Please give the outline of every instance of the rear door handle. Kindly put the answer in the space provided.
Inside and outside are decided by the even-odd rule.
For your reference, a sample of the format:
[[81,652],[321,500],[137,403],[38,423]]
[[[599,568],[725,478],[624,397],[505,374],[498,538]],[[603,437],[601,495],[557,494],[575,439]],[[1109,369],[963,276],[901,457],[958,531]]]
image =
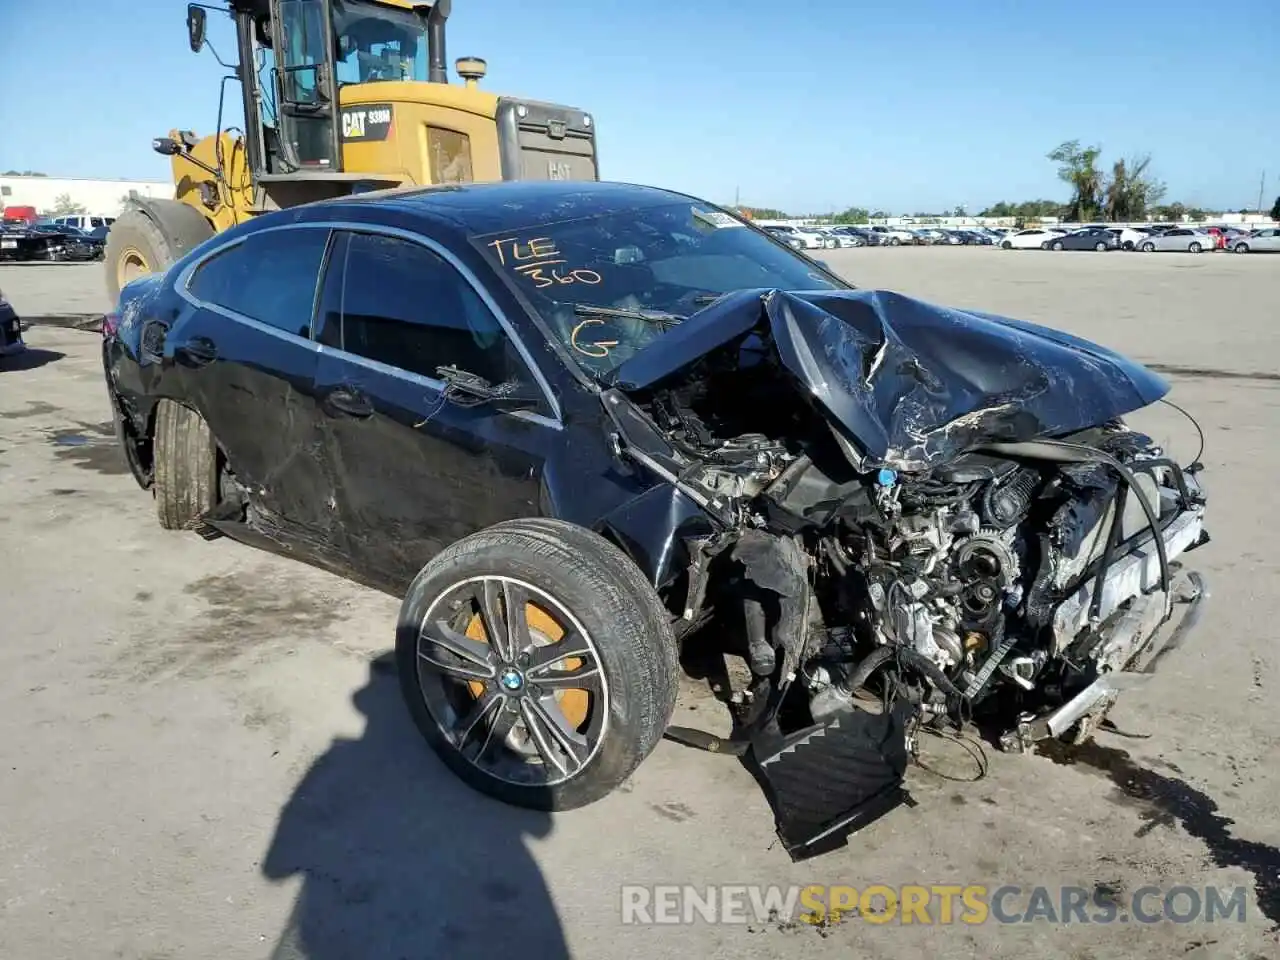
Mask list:
[[216,345],[211,339],[201,336],[196,336],[175,349],[175,355],[179,361],[191,366],[204,366],[216,360],[218,356]]
[[371,402],[363,392],[351,387],[342,386],[332,390],[325,395],[322,406],[332,415],[343,415],[362,419],[372,416],[374,412],[374,408]]

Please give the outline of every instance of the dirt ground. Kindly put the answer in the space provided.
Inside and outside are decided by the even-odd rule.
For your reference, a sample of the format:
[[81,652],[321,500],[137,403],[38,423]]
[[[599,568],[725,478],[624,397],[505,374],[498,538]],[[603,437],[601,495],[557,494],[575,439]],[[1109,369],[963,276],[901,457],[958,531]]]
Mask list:
[[[1125,737],[1104,733],[1071,763],[988,752],[989,773],[971,784],[913,770],[914,808],[899,809],[854,837],[848,849],[796,866],[775,843],[767,802],[738,762],[664,743],[622,790],[583,811],[551,816],[507,808],[465,789],[431,754],[406,718],[394,675],[376,658],[391,646],[397,599],[232,542],[160,531],[149,496],[135,486],[113,446],[95,334],[35,323],[24,358],[0,362],[0,941],[0,957],[17,960],[486,957],[520,948],[535,957],[733,957],[1253,958],[1280,957],[1280,814],[1274,801],[1279,753],[1270,710],[1280,678],[1275,643],[1264,625],[1278,620],[1275,473],[1280,464],[1280,339],[1273,325],[1280,293],[1280,257],[1058,253],[929,248],[831,251],[824,259],[856,283],[1061,326],[1158,366],[1204,429],[1211,543],[1194,556],[1214,591],[1200,632],[1112,713]],[[908,924],[855,915],[834,926],[776,923],[623,925],[622,885],[916,884],[1085,888],[1095,900],[1127,901],[1144,887],[1245,888],[1245,922],[1093,922],[952,923]],[[25,317],[88,315],[103,309],[100,265],[0,266],[0,286]],[[1184,460],[1195,454],[1196,432],[1166,407],[1133,418]],[[717,726],[717,703],[689,680],[678,721]],[[965,756],[931,745],[935,770],[969,777]]]

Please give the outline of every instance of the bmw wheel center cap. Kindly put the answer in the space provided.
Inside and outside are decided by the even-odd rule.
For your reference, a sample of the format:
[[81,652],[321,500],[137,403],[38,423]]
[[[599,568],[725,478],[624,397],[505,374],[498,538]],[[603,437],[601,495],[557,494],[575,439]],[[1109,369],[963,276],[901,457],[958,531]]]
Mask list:
[[515,693],[520,691],[524,685],[524,678],[520,672],[512,668],[508,668],[500,673],[498,680],[502,687],[508,692]]

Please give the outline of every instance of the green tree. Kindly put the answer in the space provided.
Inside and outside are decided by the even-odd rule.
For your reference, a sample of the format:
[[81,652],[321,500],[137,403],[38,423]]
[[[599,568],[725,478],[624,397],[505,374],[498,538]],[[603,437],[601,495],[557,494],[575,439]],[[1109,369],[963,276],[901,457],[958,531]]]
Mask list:
[[1202,221],[1206,220],[1208,216],[1207,212],[1199,208],[1192,208],[1187,211],[1187,216],[1193,221]]
[[887,218],[891,215],[882,210],[877,210],[870,214],[870,218],[881,219]]
[[55,216],[59,216],[75,214],[81,214],[87,212],[85,206],[74,201],[69,194],[65,193],[56,197],[50,213]]
[[843,211],[832,216],[832,222],[840,224],[863,224],[868,222],[870,215],[867,209],[856,207],[850,207]]
[[1166,186],[1148,173],[1151,160],[1149,154],[1128,160],[1120,159],[1115,162],[1105,189],[1105,214],[1111,221],[1128,221],[1145,219],[1148,209],[1162,198],[1166,190]]
[[1184,204],[1177,202],[1173,203],[1154,207],[1151,212],[1154,219],[1164,221],[1180,222],[1188,212]]
[[957,205],[949,216],[956,218],[964,218],[969,216],[964,206],[965,205]]
[[1071,140],[1061,144],[1047,155],[1049,159],[1059,164],[1058,177],[1072,187],[1072,197],[1066,208],[1068,219],[1079,221],[1096,219],[1101,209],[1102,187],[1102,176],[1096,165],[1101,152],[1100,146],[1081,147],[1079,140]]
[[1270,218],[1274,221],[1280,221],[1280,196],[1277,197],[1270,212]]
[[20,171],[15,169],[11,169],[3,172],[0,176],[17,176],[40,177],[47,177],[46,173],[30,170],[24,170]]

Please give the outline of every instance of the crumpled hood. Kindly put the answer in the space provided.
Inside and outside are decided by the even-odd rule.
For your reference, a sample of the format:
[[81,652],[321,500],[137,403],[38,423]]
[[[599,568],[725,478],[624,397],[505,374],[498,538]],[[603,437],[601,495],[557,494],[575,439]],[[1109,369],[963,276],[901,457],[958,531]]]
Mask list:
[[802,387],[830,413],[833,424],[864,453],[865,466],[884,465],[907,471],[926,469],[983,444],[1062,434],[1094,426],[1155,402],[1169,390],[1168,383],[1147,368],[1101,346],[1046,327],[984,313],[941,307],[888,291],[842,290],[790,293],[775,289],[731,293],[646,347],[613,371],[609,383],[624,390],[642,390],[677,372],[709,352],[754,329],[770,336],[781,360]]

